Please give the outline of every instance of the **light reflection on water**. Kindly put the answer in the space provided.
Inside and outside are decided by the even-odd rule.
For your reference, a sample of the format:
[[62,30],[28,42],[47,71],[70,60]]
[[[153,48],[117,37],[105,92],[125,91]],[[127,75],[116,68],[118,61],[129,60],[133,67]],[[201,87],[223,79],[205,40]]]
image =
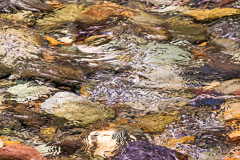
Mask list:
[[[0,135],[13,137],[22,143],[34,146],[40,153],[49,158],[61,156],[79,159],[107,158],[115,155],[122,146],[125,150],[121,153],[131,157],[134,153],[125,153],[128,149],[133,152],[138,149],[151,155],[158,152],[163,158],[162,150],[167,151],[165,156],[177,158],[174,152],[158,146],[165,146],[180,153],[188,155],[192,159],[221,159],[236,145],[229,142],[228,133],[235,129],[219,117],[223,115],[228,108],[221,107],[229,101],[239,101],[232,93],[220,93],[200,89],[209,85],[205,82],[223,81],[239,77],[239,68],[238,63],[230,66],[228,60],[235,56],[234,60],[238,61],[236,54],[239,49],[237,45],[231,53],[220,51],[216,53],[212,51],[206,51],[210,59],[193,60],[192,50],[201,48],[196,44],[189,42],[184,35],[170,39],[162,42],[151,40],[155,38],[149,33],[140,34],[133,30],[137,28],[133,20],[121,22],[112,26],[112,31],[103,31],[114,37],[109,43],[98,46],[90,46],[79,44],[72,45],[80,51],[70,55],[66,53],[56,55],[57,62],[61,63],[63,67],[70,64],[78,70],[78,64],[88,62],[96,70],[96,74],[85,75],[83,79],[86,80],[80,87],[78,83],[83,78],[79,72],[79,79],[72,79],[68,75],[69,70],[62,72],[58,65],[45,65],[45,67],[56,67],[45,74],[58,74],[68,79],[63,84],[48,82],[60,90],[65,90],[84,95],[93,102],[99,102],[114,109],[116,113],[115,117],[104,122],[98,121],[94,124],[80,125],[82,121],[71,121],[54,116],[44,114],[37,104],[45,100],[31,104],[27,103],[19,104],[13,100],[14,96],[7,94],[1,97],[5,100],[6,105],[13,106],[1,113],[0,124]],[[207,24],[210,39],[227,39],[236,42],[240,42],[239,25],[239,16],[226,18]],[[162,132],[152,132],[145,126],[138,127],[140,123],[146,124],[137,118],[154,117],[157,113],[161,113],[163,118],[148,120],[150,126],[165,124],[164,118],[176,112],[179,114],[175,121],[167,123]],[[148,27],[156,29],[156,19],[152,19]],[[1,86],[1,94],[5,94],[7,88],[5,82]],[[223,49],[214,44],[210,44],[217,50]],[[63,85],[75,81],[77,85]],[[51,79],[60,82],[61,78],[55,77]],[[34,107],[40,110],[39,114],[35,113]],[[152,147],[155,152],[148,151]],[[87,90],[81,90],[83,85]],[[37,82],[44,84],[41,79]],[[147,19],[141,23],[148,23]],[[0,138],[0,145],[4,143]],[[25,107],[23,111],[18,108]],[[18,80],[17,83],[25,83]],[[163,122],[158,124],[154,121]],[[218,68],[219,64],[223,68]],[[10,96],[11,102],[7,97]],[[194,91],[199,89],[199,92]]]

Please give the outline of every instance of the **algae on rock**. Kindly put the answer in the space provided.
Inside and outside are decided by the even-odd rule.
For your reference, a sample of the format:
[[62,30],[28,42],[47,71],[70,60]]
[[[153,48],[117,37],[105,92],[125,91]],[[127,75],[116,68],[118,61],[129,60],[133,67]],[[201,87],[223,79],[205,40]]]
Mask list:
[[165,129],[166,125],[171,123],[177,120],[178,116],[178,114],[176,111],[175,113],[167,115],[165,115],[161,113],[153,115],[148,115],[136,118],[133,120],[137,123],[131,123],[130,126],[131,126],[143,129],[146,132],[154,133],[157,134],[162,133]]
[[171,33],[174,38],[185,39],[191,42],[199,42],[203,41],[207,39],[207,27],[206,27],[202,24],[198,24],[188,19],[183,19],[183,20],[178,17],[173,17],[168,19],[167,20],[167,24],[169,32]]
[[50,14],[42,19],[37,20],[36,26],[40,28],[44,31],[48,31],[52,29],[61,27],[63,24],[71,22],[74,22],[82,12],[84,8],[82,5],[72,4],[68,4],[70,5],[67,5],[63,8],[59,10],[54,11],[54,13]]

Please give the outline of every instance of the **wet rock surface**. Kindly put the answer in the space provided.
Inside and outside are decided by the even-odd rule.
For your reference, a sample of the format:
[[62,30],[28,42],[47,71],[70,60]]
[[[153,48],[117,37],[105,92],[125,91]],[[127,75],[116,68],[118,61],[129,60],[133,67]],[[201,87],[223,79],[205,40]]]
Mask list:
[[97,2],[89,0],[82,1],[48,0],[44,1],[40,0],[0,0],[0,142],[0,159],[129,159],[160,160],[191,159],[196,160],[217,159],[237,159],[239,155],[239,145],[240,136],[239,129],[240,119],[239,106],[240,88],[239,82],[240,72],[239,25],[240,3],[236,0],[173,0],[165,1],[159,0],[105,1],[101,0]]
[[47,4],[43,3],[43,1],[41,0],[1,0],[0,3],[0,11],[3,12],[10,12],[17,9],[21,9],[33,11],[48,10],[52,9],[51,8],[51,6]]
[[114,110],[110,108],[105,108],[104,105],[99,104],[95,103],[92,102],[79,96],[75,95],[72,93],[62,92],[58,92],[53,96],[51,97],[41,104],[41,108],[47,112],[48,113],[53,114],[60,117],[63,117],[71,121],[76,121],[76,124],[80,125],[86,125],[90,123],[93,123],[98,121],[107,119],[112,118],[116,117],[115,116]]
[[120,156],[116,156],[112,159],[117,159],[122,160],[131,159],[135,160],[139,159],[141,160],[145,159],[162,160],[168,159],[171,160],[183,159],[187,159],[188,158],[183,156],[185,155],[178,155],[178,153],[171,150],[165,147],[154,145],[148,142],[145,142],[138,141],[134,142],[129,142],[129,143],[123,150],[123,151]]
[[[63,61],[61,65],[55,63],[51,63],[47,60],[42,59],[43,54],[51,54],[51,51],[47,52],[43,46],[43,39],[36,31],[17,27],[18,28],[12,28],[9,24],[3,23],[1,31],[1,42],[0,51],[2,68],[2,72],[3,76],[7,75],[11,72],[27,78],[32,77],[37,77],[44,78],[58,82],[69,83],[69,82],[74,83],[79,83],[79,81],[83,81],[85,75],[84,70],[90,73],[92,69],[85,63],[75,66],[71,66],[72,64]],[[61,81],[62,78],[67,81]],[[83,66],[82,70],[80,66]]]

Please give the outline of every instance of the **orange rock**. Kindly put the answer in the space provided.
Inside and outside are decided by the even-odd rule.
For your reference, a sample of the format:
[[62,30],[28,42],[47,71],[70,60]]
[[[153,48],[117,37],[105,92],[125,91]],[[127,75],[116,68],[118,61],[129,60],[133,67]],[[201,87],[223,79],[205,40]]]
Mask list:
[[192,141],[194,141],[195,138],[191,136],[186,136],[179,138],[168,138],[170,139],[163,138],[163,139],[158,136],[156,136],[155,139],[155,144],[167,147],[172,149],[176,149],[176,146],[179,144],[186,144]]
[[236,141],[240,139],[240,130],[235,130],[233,131],[228,135],[231,141]]
[[235,148],[228,153],[222,160],[239,160],[240,158],[240,151],[239,147],[237,147]]
[[192,141],[194,141],[194,137],[185,136],[177,139],[172,139],[169,141],[168,142],[166,146],[166,147],[171,148],[177,147],[176,146],[177,144],[181,144],[188,143]]
[[212,9],[203,9],[189,10],[184,12],[184,14],[191,16],[197,20],[201,21],[205,21],[212,20],[220,18],[227,16],[238,15],[240,14],[240,9],[230,8],[216,8]]
[[202,42],[202,43],[198,45],[200,46],[205,46],[209,43],[207,42]]
[[4,146],[7,146],[15,144],[20,144],[20,142],[16,141],[9,141],[9,137],[0,137],[1,142],[2,141]]
[[93,42],[99,40],[100,39],[104,39],[99,42],[95,42],[96,43],[93,45],[99,45],[107,42],[111,40],[113,38],[111,36],[107,35],[96,35],[89,37],[84,40],[85,45],[86,44],[88,44],[95,43]]
[[5,147],[6,146],[7,146],[15,144],[20,144],[20,142],[16,141],[3,141]]
[[45,141],[50,141],[54,136],[56,132],[56,127],[52,126],[47,128],[43,127],[41,128],[40,131],[41,137],[44,138]]
[[45,36],[45,39],[49,41],[50,45],[54,46],[59,45],[64,43],[58,41],[52,37],[48,36]]
[[203,58],[209,59],[209,56],[205,53],[202,51],[198,51],[194,49],[192,50],[194,54],[192,58],[192,59],[196,59],[200,57],[205,57]]
[[81,95],[85,97],[89,97],[90,96],[90,92],[87,90],[87,86],[85,86],[83,85],[80,89],[80,91]]
[[55,0],[52,1],[48,1],[45,3],[50,5],[55,9],[56,8],[60,8],[64,6],[64,5],[59,2]]
[[114,3],[109,2],[105,2],[105,3],[99,5],[95,5],[91,7],[90,7],[79,16],[79,20],[84,23],[94,23],[103,21],[107,20],[110,16],[115,16],[130,17],[134,15],[136,15],[135,14],[132,9],[118,5]]
[[20,144],[13,144],[8,146],[0,148],[0,159],[3,160],[46,160],[37,150],[32,147],[27,146]]

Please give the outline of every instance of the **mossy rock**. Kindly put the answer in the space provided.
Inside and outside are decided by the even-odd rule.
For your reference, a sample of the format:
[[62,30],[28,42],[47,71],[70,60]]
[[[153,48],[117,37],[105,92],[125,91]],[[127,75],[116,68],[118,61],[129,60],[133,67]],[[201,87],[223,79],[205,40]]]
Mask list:
[[172,35],[173,37],[182,39],[186,40],[185,39],[193,43],[196,42],[201,42],[207,40],[207,27],[206,27],[202,24],[198,24],[188,19],[181,19],[178,17],[172,17],[174,18],[169,18],[167,21],[167,26],[169,31]]
[[178,116],[178,113],[175,113],[167,115],[160,113],[159,114],[151,115],[147,115],[137,118],[134,119],[135,123],[130,124],[130,127],[131,126],[143,129],[146,133],[147,132],[155,134],[159,134],[162,133],[165,129],[166,125],[171,123],[177,120]]

